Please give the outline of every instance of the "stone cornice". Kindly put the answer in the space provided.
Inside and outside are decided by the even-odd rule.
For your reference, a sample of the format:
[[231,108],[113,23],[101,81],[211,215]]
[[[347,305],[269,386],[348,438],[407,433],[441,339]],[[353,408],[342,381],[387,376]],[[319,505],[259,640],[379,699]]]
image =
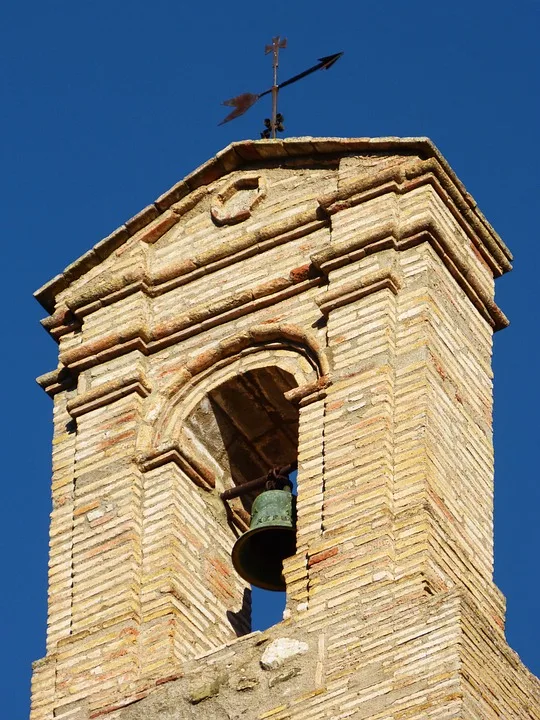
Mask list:
[[97,339],[87,341],[60,354],[60,361],[63,366],[79,370],[91,366],[138,348],[145,354],[156,352],[170,345],[229,321],[277,303],[319,285],[323,280],[320,274],[313,270],[308,278],[295,281],[285,278],[278,278],[258,286],[251,290],[237,293],[218,302],[196,307],[168,322],[149,327],[145,320],[137,321],[117,332],[112,332]]
[[357,279],[326,292],[317,298],[316,302],[324,316],[328,316],[331,311],[338,308],[360,299],[368,295],[383,289],[388,289],[396,295],[401,285],[400,280],[394,272],[388,269],[382,269],[362,278]]
[[58,393],[76,388],[77,382],[77,374],[70,371],[64,367],[60,367],[38,377],[36,380],[42,389],[51,397],[52,397]]
[[[329,224],[329,220],[317,218],[317,207],[312,210],[298,213],[285,221],[271,224],[257,231],[245,233],[236,239],[186,260],[170,264],[153,272],[147,272],[142,264],[118,277],[95,283],[90,287],[74,293],[66,298],[65,307],[78,318],[140,290],[150,297],[156,297],[175,288],[188,283],[276,246],[309,234]],[[59,311],[59,321],[66,326],[66,313],[63,307]]]
[[[509,269],[510,253],[499,237],[487,222],[475,203],[431,141],[426,138],[360,138],[356,139],[324,138],[292,138],[287,140],[244,141],[232,144],[196,170],[119,228],[36,292],[35,297],[50,313],[54,312],[57,294],[68,287],[75,280],[100,263],[130,238],[144,230],[140,239],[146,242],[152,242],[175,223],[181,215],[196,204],[208,185],[232,171],[253,166],[278,164],[335,158],[355,153],[378,153],[389,152],[399,155],[415,154],[424,159],[428,158],[438,176],[446,178],[447,189],[452,188],[453,200],[492,253],[496,253],[501,272]],[[330,211],[340,200],[338,190],[338,198],[325,204]]]
[[[340,211],[389,193],[404,194],[422,185],[429,185],[434,188],[470,240],[478,255],[496,277],[511,268],[508,258],[484,227],[464,205],[464,201],[437,160],[420,161],[416,159],[385,171],[346,184],[336,192],[320,197],[312,209],[300,212],[284,221],[278,222],[254,232],[244,233],[234,240],[188,259],[155,271],[147,271],[142,264],[133,268],[129,273],[99,281],[70,295],[43,324],[56,339],[79,323],[85,315],[140,290],[148,297],[156,297],[170,290],[198,279],[241,260],[315,231],[329,223],[331,217]],[[471,268],[464,268],[461,261],[461,270],[471,283],[474,272]],[[396,234],[395,228],[385,228],[381,234]],[[457,256],[447,242],[449,256]],[[327,219],[321,218],[321,212]]]
[[[282,301],[313,287],[321,285],[332,270],[370,254],[387,249],[401,250],[426,242],[430,244],[454,278],[467,295],[482,317],[496,330],[507,327],[508,320],[490,296],[475,279],[473,271],[467,267],[432,220],[417,218],[399,228],[395,222],[384,224],[375,235],[371,230],[364,236],[358,233],[345,241],[338,242],[311,256],[311,265],[292,271],[290,278],[277,278],[248,291],[238,293],[219,302],[197,307],[171,321],[150,327],[144,322],[136,322],[120,331],[110,333],[95,340],[85,342],[62,353],[60,357],[61,369],[46,375],[48,387],[57,387],[56,391],[63,388],[55,383],[55,374],[65,373],[65,368],[76,372],[137,349],[146,355],[236,318]],[[320,311],[325,314],[340,302],[338,295],[354,293],[350,301],[365,294],[388,286],[395,293],[399,288],[399,280],[391,274],[352,288],[325,293],[319,300]]]
[[482,316],[495,331],[508,327],[509,321],[491,297],[476,280],[471,268],[466,266],[433,221],[416,220],[407,227],[399,229],[392,223],[381,227],[376,235],[372,233],[365,237],[358,235],[311,256],[312,261],[316,268],[326,274],[339,267],[370,254],[387,249],[401,250],[426,242],[430,244],[448,270]]
[[510,270],[512,256],[506,247],[495,241],[493,232],[489,232],[484,222],[479,222],[477,214],[472,211],[453,181],[437,159],[432,158],[422,161],[415,161],[382,171],[374,177],[363,177],[345,184],[336,191],[318,198],[319,205],[330,215],[362,203],[369,199],[393,190],[401,195],[422,185],[429,184],[435,189],[467,236],[496,277]]
[[209,491],[215,488],[215,476],[211,469],[196,459],[185,447],[181,447],[177,441],[155,449],[137,458],[136,461],[139,468],[142,472],[147,472],[172,462],[189,477],[195,484],[205,490]]
[[144,398],[150,394],[151,388],[149,384],[142,374],[143,373],[132,373],[124,377],[106,382],[86,392],[80,394],[68,401],[67,406],[67,410],[72,417],[76,418],[86,413],[109,404],[134,392]]

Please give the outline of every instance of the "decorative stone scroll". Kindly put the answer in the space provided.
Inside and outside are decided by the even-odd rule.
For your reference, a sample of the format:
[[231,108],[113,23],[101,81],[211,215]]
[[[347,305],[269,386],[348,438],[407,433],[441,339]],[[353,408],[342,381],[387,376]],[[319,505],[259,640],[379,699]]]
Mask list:
[[236,224],[244,221],[250,217],[254,207],[266,196],[266,184],[263,177],[255,174],[249,174],[236,179],[226,184],[222,191],[216,194],[211,207],[211,216],[215,224],[219,226]]

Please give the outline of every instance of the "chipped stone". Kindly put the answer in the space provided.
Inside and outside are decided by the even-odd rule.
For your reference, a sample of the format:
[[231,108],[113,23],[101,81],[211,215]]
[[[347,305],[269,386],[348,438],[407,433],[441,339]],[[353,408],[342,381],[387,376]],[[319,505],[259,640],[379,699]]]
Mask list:
[[192,683],[189,693],[188,699],[191,704],[197,704],[204,700],[217,695],[219,691],[219,679],[217,678],[198,680]]
[[99,506],[99,507],[89,511],[86,515],[87,520],[92,523],[102,518],[106,514],[111,513],[115,509],[115,505],[112,503],[107,503]]
[[300,667],[293,667],[273,677],[269,681],[269,687],[271,688],[277,684],[284,682],[293,678],[300,674]]
[[291,638],[278,638],[267,647],[262,656],[260,663],[262,668],[266,670],[274,670],[282,666],[289,659],[306,653],[309,649],[308,644]]
[[240,677],[236,685],[236,690],[241,692],[246,691],[252,690],[259,684],[259,680],[257,678],[249,677]]

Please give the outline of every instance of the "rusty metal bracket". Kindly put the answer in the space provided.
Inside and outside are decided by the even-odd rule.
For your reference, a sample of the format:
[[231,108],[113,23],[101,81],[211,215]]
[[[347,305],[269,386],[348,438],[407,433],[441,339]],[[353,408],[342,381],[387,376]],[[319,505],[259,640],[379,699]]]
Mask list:
[[220,494],[220,498],[225,501],[247,494],[260,488],[265,488],[266,490],[277,489],[282,489],[286,486],[292,487],[288,475],[298,468],[297,462],[294,462],[280,468],[274,468],[265,475],[256,479],[228,489]]

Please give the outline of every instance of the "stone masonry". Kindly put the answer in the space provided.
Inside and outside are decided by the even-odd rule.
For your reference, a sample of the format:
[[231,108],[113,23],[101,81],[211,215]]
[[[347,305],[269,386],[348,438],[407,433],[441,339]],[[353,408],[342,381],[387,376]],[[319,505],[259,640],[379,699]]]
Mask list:
[[[494,279],[510,269],[511,255],[431,142],[425,139],[299,139],[233,143],[166,193],[36,292],[49,316],[42,322],[59,345],[59,367],[38,380],[54,402],[54,425],[47,654],[34,668],[32,720],[180,720],[184,718],[267,720],[494,720],[540,720],[540,685],[507,645],[504,633],[504,599],[493,582],[492,333],[508,323],[494,301]],[[231,567],[230,552],[235,539],[247,528],[253,495],[223,503],[220,492],[298,459],[297,553],[284,563],[288,602],[283,621],[263,633],[250,633],[250,589]]]

